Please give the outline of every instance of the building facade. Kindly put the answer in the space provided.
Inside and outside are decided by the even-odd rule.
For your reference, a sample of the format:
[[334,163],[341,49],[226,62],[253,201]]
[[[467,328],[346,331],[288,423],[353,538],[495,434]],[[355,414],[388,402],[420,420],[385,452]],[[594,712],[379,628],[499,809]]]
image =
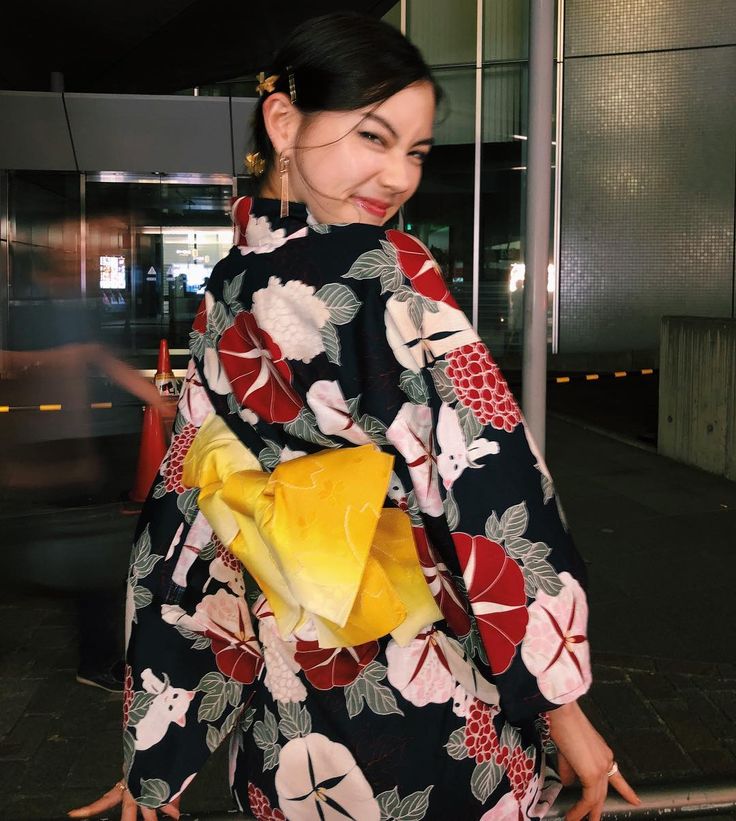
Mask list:
[[[589,357],[637,352],[654,365],[662,314],[734,316],[734,216],[736,112],[732,90],[736,58],[736,23],[731,0],[674,0],[665,4],[655,0],[559,0],[557,6],[556,115],[553,157],[554,199],[548,291],[550,352]],[[252,99],[242,98],[242,81],[161,97],[0,92],[3,119],[14,124],[0,139],[0,348],[19,345],[25,317],[39,300],[85,298],[95,303],[103,337],[125,355],[151,351],[162,336],[175,348],[185,348],[189,326],[209,271],[231,242],[228,202],[242,187]],[[525,143],[527,128],[529,1],[525,0],[401,0],[386,16],[421,48],[445,91],[433,149],[420,189],[399,218],[403,229],[419,236],[437,256],[457,298],[499,359],[513,362],[520,351],[524,273]]]

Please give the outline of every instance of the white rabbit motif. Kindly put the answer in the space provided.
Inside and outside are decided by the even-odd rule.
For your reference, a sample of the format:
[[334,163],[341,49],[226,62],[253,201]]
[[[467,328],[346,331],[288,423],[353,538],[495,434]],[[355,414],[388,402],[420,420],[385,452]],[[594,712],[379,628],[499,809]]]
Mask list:
[[467,446],[457,412],[447,404],[443,403],[440,409],[437,427],[437,437],[440,451],[437,457],[437,468],[445,487],[448,491],[466,468],[482,468],[476,461],[489,454],[495,455],[501,451],[498,443],[484,438],[475,439]]
[[147,692],[155,695],[146,713],[135,726],[136,734],[135,749],[140,750],[146,750],[158,743],[165,736],[170,724],[174,722],[183,727],[186,722],[186,714],[195,693],[181,688],[171,687],[169,677],[164,673],[164,681],[160,680],[148,667],[141,674],[143,689]]

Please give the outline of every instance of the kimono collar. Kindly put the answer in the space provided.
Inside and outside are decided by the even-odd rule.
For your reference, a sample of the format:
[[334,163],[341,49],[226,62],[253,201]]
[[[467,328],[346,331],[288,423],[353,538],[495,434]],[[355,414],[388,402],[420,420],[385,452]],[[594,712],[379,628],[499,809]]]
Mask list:
[[232,200],[231,216],[234,226],[234,245],[241,247],[272,245],[275,231],[284,237],[306,229],[308,224],[316,224],[304,203],[289,202],[289,216],[280,218],[280,200],[252,197],[240,197]]

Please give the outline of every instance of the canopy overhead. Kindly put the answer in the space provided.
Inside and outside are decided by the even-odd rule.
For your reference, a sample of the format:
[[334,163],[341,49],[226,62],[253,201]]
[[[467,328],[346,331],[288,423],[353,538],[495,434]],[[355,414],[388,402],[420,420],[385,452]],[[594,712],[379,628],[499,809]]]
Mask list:
[[4,7],[0,54],[0,88],[5,90],[50,91],[52,71],[63,74],[65,91],[84,92],[162,94],[251,74],[267,67],[271,56],[294,27],[309,17],[342,10],[382,17],[397,0],[312,0],[302,3],[273,0],[261,3],[226,0],[136,0],[102,5],[86,0],[64,0],[55,4],[38,0],[13,0]]

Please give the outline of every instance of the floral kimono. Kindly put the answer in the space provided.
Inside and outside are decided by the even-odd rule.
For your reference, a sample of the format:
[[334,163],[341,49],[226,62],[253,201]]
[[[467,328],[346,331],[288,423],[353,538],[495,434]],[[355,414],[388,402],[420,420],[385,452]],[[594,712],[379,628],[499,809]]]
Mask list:
[[216,746],[229,739],[231,786],[240,808],[260,819],[355,819],[359,821],[542,817],[560,786],[545,762],[545,712],[582,695],[590,685],[583,566],[571,543],[550,476],[498,367],[451,296],[429,251],[412,235],[375,226],[317,224],[301,204],[280,220],[277,202],[244,198],[235,202],[236,245],[214,269],[191,333],[191,356],[172,441],[139,523],[128,578],[124,751],[129,789],[143,806],[158,807],[182,793]]

